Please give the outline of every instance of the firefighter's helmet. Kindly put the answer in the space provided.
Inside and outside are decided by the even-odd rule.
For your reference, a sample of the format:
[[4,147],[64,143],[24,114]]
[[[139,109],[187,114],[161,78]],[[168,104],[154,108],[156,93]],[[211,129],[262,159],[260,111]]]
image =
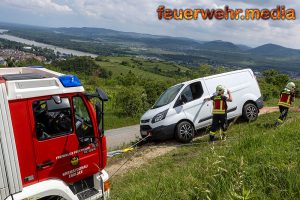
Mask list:
[[225,89],[222,85],[218,85],[216,88],[216,92],[219,94],[220,94],[224,93]]
[[286,89],[291,90],[296,88],[296,86],[294,82],[290,82],[286,85]]

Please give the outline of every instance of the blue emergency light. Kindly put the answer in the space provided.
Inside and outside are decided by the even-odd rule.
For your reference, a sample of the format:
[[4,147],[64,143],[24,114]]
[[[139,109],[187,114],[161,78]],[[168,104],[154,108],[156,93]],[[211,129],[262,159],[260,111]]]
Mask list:
[[82,86],[82,85],[78,77],[74,75],[61,75],[63,76],[59,76],[58,78],[65,88],[66,87],[75,87]]

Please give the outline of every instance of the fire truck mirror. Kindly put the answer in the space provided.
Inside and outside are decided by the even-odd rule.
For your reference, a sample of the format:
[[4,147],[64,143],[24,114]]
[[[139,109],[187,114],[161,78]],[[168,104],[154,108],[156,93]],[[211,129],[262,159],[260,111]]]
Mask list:
[[[48,111],[52,111],[64,109],[69,109],[70,107],[70,103],[68,99],[66,98],[59,98],[59,101],[57,97],[58,96],[53,96],[52,99],[48,100],[47,100],[46,104],[47,102],[47,107]],[[58,103],[59,102],[61,103]]]
[[102,110],[101,112],[101,107],[99,102],[97,102],[95,106],[96,113],[97,123],[98,127],[101,121],[101,116],[102,112],[101,114]]
[[108,97],[106,93],[102,90],[99,88],[97,88],[96,91],[98,95],[98,97],[99,97],[101,101],[108,101]]

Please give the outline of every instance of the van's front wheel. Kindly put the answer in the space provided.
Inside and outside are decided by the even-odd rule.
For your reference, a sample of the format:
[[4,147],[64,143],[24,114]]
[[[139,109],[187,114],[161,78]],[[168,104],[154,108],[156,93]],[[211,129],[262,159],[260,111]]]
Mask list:
[[258,117],[259,110],[258,109],[256,105],[252,103],[246,103],[248,104],[244,105],[243,110],[243,116],[245,120],[250,121],[255,121]]
[[190,122],[186,121],[182,121],[177,125],[175,135],[176,140],[180,141],[178,142],[186,143],[190,142],[194,137],[195,131],[193,126]]

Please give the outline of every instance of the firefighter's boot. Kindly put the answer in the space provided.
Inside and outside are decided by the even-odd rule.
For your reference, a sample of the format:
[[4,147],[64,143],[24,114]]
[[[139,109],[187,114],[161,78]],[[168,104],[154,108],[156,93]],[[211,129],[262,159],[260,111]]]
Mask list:
[[279,119],[278,118],[275,124],[275,127],[277,127],[283,124],[283,120]]
[[210,132],[209,137],[209,141],[214,141],[215,139],[215,134],[217,133],[213,132]]

